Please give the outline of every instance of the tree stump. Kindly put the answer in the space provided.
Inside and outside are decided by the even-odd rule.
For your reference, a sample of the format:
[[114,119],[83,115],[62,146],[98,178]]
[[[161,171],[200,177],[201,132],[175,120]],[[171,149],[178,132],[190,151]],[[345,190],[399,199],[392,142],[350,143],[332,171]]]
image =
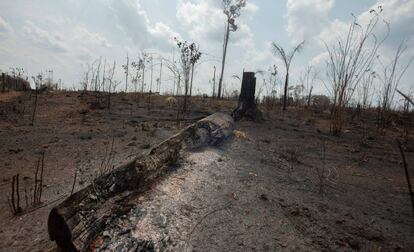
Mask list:
[[206,145],[217,145],[233,133],[234,121],[228,114],[217,113],[200,120],[152,148],[147,154],[137,157],[128,163],[116,168],[109,173],[94,180],[92,184],[72,195],[51,210],[48,220],[48,232],[51,240],[56,242],[60,250],[64,252],[87,251],[92,241],[103,227],[107,218],[115,211],[121,199],[128,197],[124,193],[131,192],[140,193],[144,191],[153,183],[155,179],[166,173],[170,164],[176,161],[182,149],[197,148]]
[[238,107],[233,111],[232,116],[235,121],[241,120],[243,118],[250,120],[254,120],[254,121],[262,119],[262,114],[257,108],[255,100],[256,77],[254,72],[243,72],[243,76],[241,90],[238,103]]

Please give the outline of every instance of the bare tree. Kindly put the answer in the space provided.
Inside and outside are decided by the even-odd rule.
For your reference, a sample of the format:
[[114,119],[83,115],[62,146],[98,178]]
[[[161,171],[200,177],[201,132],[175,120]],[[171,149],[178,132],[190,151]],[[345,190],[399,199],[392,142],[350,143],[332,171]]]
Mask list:
[[162,56],[160,59],[160,72],[158,80],[158,86],[157,90],[160,94],[161,91],[162,77],[163,61]]
[[111,102],[111,95],[115,90],[114,84],[113,83],[113,79],[115,72],[116,65],[116,61],[114,61],[112,69],[108,72],[108,80],[109,84],[108,89],[108,93],[107,106],[108,110],[110,110]]
[[134,84],[135,90],[136,93],[138,90],[138,84],[139,80],[143,77],[143,74],[142,69],[143,65],[141,61],[141,59],[139,59],[136,63],[135,61],[131,62],[132,69],[133,68],[135,71],[135,77],[133,77],[131,81]]
[[42,81],[43,79],[42,74],[38,74],[36,77],[32,76],[33,82],[34,80],[35,88],[35,98],[33,110],[31,122],[31,126],[35,125],[34,124],[35,117],[37,108],[38,98],[38,91],[41,85],[42,85]]
[[289,74],[290,66],[293,58],[295,54],[301,50],[303,48],[305,41],[302,41],[302,42],[295,46],[290,52],[286,53],[284,49],[279,45],[275,43],[273,43],[273,45],[274,53],[280,57],[284,63],[286,71],[284,88],[283,105],[283,109],[285,112],[287,105],[287,98],[288,90]]
[[99,85],[101,84],[100,77],[100,70],[102,62],[102,58],[99,58],[99,59],[95,61],[91,64],[87,64],[87,70],[84,74],[84,77],[82,82],[81,83],[84,91],[90,90],[97,91],[99,90]]
[[378,49],[388,36],[389,32],[389,26],[387,23],[387,32],[380,41],[375,35],[374,31],[379,21],[379,14],[383,11],[381,6],[376,10],[370,10],[371,16],[367,24],[363,26],[359,24],[357,19],[354,15],[354,20],[349,26],[348,32],[345,37],[339,37],[336,44],[328,45],[325,41],[325,46],[327,50],[329,57],[327,64],[327,74],[331,87],[331,92],[333,96],[333,104],[331,112],[331,130],[334,135],[340,135],[345,121],[345,109],[353,95],[358,85],[361,81],[365,74],[371,72],[372,65],[378,50]]
[[180,93],[179,92],[181,82],[181,78],[182,74],[179,67],[177,66],[175,61],[174,60],[172,61],[164,59],[164,62],[165,60],[167,64],[167,68],[173,73],[173,84],[172,95]]
[[187,111],[187,101],[189,88],[190,76],[191,67],[199,60],[201,56],[201,52],[199,51],[198,46],[194,43],[190,43],[186,41],[182,42],[175,38],[177,42],[177,45],[180,50],[181,55],[180,56],[180,61],[184,77],[185,87],[184,85],[185,90],[184,97],[183,111]]
[[222,96],[222,87],[224,71],[226,57],[227,53],[227,49],[230,33],[231,32],[235,32],[238,28],[236,24],[235,23],[235,19],[239,17],[241,13],[240,12],[242,8],[246,5],[246,0],[222,0],[222,7],[223,11],[227,18],[225,29],[223,48],[222,63],[220,76],[218,88],[218,93],[217,97],[220,99]]
[[309,107],[310,107],[312,95],[313,87],[314,83],[318,76],[318,72],[314,70],[313,66],[311,65],[309,66],[308,66],[305,72],[301,75],[300,80],[301,84],[304,88],[307,96],[306,99],[306,106]]
[[359,100],[358,103],[364,109],[368,109],[371,105],[373,93],[373,85],[374,81],[376,78],[376,73],[377,72],[373,71],[368,74],[365,74],[360,84],[357,88],[357,95]]
[[153,65],[154,67],[153,61],[153,57],[152,53],[151,53],[148,59],[148,63],[150,63],[150,84],[149,93],[150,95],[152,91],[153,81]]
[[216,66],[214,65],[213,67],[214,69],[212,82],[213,84],[213,88],[212,97],[215,98],[216,94],[215,92],[216,88]]
[[173,82],[172,95],[178,95],[180,87],[181,80],[182,74],[180,65],[179,65],[175,59],[175,52],[173,49],[172,58],[172,59],[167,58],[163,58],[163,60],[166,66],[170,71],[173,75],[172,78]]
[[128,53],[126,56],[127,60],[125,65],[122,65],[123,70],[124,68],[125,76],[125,92],[127,92],[128,88],[128,83],[129,67],[129,58]]
[[100,70],[102,62],[102,58],[99,58],[97,70],[96,68],[96,75],[92,75],[95,76],[94,79],[95,84],[94,85],[94,90],[96,93],[99,89],[98,83],[99,85],[100,83],[99,79],[100,77]]
[[404,66],[400,67],[400,62],[401,58],[406,51],[407,47],[404,39],[400,44],[391,63],[387,66],[384,66],[380,60],[380,62],[383,67],[383,74],[378,78],[382,81],[383,85],[381,93],[381,109],[385,112],[391,110],[394,100],[395,94],[400,83],[401,79],[410,65],[414,59],[413,55]]
[[411,57],[405,65],[401,66],[400,62],[402,57],[406,51],[407,47],[404,39],[398,47],[395,55],[389,65],[384,65],[381,61],[379,57],[378,58],[380,64],[383,68],[382,74],[378,76],[383,85],[380,91],[380,100],[378,108],[378,114],[377,123],[378,129],[383,130],[390,122],[389,112],[392,110],[393,105],[395,105],[394,100],[395,94],[397,91],[401,79],[412,62],[414,58],[414,56]]
[[279,84],[278,68],[276,65],[272,65],[266,72],[263,72],[263,87],[265,91],[266,92],[264,97],[263,98],[262,102],[272,110],[276,102],[277,88],[278,82]]
[[106,59],[104,59],[104,63],[103,68],[102,77],[99,90],[102,92],[105,92],[105,87],[106,75],[105,77],[106,72],[106,68],[107,62],[106,64]]
[[91,70],[91,65],[87,64],[87,70],[84,74],[83,80],[81,82],[83,90],[83,91],[87,91],[88,90],[89,82],[89,77]]
[[145,85],[145,72],[146,64],[150,62],[148,53],[147,53],[144,51],[140,54],[138,62],[139,67],[142,71],[141,86],[141,93],[144,93]]
[[201,56],[201,52],[199,50],[199,46],[193,43],[194,48],[191,48],[191,60],[190,58],[191,64],[191,73],[190,90],[190,98],[192,95],[193,80],[194,74],[194,67],[197,62],[200,58]]

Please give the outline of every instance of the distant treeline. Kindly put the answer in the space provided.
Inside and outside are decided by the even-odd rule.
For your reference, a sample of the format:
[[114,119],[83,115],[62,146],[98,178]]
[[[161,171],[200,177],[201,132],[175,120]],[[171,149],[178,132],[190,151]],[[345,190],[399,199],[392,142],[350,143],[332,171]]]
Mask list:
[[5,73],[2,73],[0,79],[0,90],[3,92],[11,90],[20,91],[24,91],[31,90],[31,87],[29,81],[24,79],[20,77],[17,77],[11,76]]

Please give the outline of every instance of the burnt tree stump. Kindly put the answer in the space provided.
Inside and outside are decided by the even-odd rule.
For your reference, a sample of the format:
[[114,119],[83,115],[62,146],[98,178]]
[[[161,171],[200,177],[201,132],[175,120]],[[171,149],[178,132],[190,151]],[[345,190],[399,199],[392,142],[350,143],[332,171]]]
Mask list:
[[241,120],[243,118],[250,120],[254,120],[254,121],[262,119],[262,114],[257,108],[255,100],[256,77],[254,72],[243,72],[243,77],[242,81],[241,90],[238,102],[238,107],[232,112],[232,116],[235,121]]

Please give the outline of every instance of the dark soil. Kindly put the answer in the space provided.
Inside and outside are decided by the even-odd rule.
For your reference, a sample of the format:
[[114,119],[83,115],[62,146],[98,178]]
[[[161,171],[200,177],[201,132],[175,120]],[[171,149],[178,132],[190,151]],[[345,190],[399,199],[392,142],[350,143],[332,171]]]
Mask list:
[[[395,139],[402,134],[397,125],[381,134],[376,130],[374,114],[355,117],[341,137],[334,137],[329,134],[329,125],[326,114],[292,108],[284,115],[275,110],[264,113],[265,121],[261,123],[242,121],[237,123],[235,135],[219,147],[209,147],[184,152],[178,163],[146,193],[128,198],[129,208],[113,215],[92,246],[97,251],[135,251],[136,247],[152,251],[341,251],[414,250],[414,221],[401,159]],[[2,159],[0,165],[2,180],[0,202],[1,212],[0,251],[43,251],[53,245],[47,238],[46,221],[49,210],[70,193],[75,170],[79,170],[76,190],[86,186],[100,171],[102,160],[108,159],[108,150],[114,141],[113,166],[122,163],[177,131],[175,109],[164,102],[166,97],[156,97],[150,113],[144,99],[120,94],[115,97],[112,110],[90,108],[90,101],[94,99],[93,94],[67,93],[43,94],[39,100],[39,109],[34,126],[30,126],[30,113],[26,112],[23,118],[18,112],[6,113],[14,104],[17,112],[29,98],[21,96],[0,103],[1,115],[0,135]],[[42,151],[45,151],[45,165],[43,206],[38,209],[26,208],[23,200],[24,213],[13,217],[7,204],[7,197],[11,191],[10,178],[18,172],[28,188],[33,184],[35,164]],[[230,112],[234,102],[193,99],[192,113],[186,116],[194,119],[219,110]],[[406,147],[406,154],[411,174],[413,174],[414,158],[413,151]],[[317,177],[324,170],[323,187]]]
[[[209,148],[187,153],[180,163],[179,168],[147,194],[137,199],[136,203],[143,213],[132,230],[135,238],[153,242],[159,251],[319,251],[358,250],[369,251],[410,250],[414,248],[413,217],[403,170],[400,161],[398,150],[392,137],[372,134],[368,143],[361,146],[362,132],[355,127],[341,138],[331,137],[322,124],[313,125],[302,115],[295,118],[279,116],[270,117],[265,123],[240,122],[235,137],[219,148]],[[323,164],[323,142],[325,142],[325,155],[326,177],[323,191],[319,192],[319,182],[316,169]],[[408,153],[410,163],[414,162],[413,153]]]
[[[0,95],[0,172],[0,186],[2,193],[0,197],[0,251],[43,251],[51,245],[47,233],[47,219],[50,209],[70,194],[77,170],[75,191],[87,186],[96,177],[129,160],[170,136],[183,126],[207,115],[212,112],[193,105],[194,111],[188,114],[186,120],[176,124],[176,106],[169,106],[166,101],[166,97],[153,96],[150,110],[148,110],[147,96],[118,94],[112,97],[112,105],[110,110],[105,108],[105,97],[98,99],[94,93],[71,92],[39,93],[37,110],[33,127],[31,121],[35,94],[13,92]],[[35,207],[31,206],[36,165],[43,152],[45,153],[42,204]],[[20,205],[23,209],[23,213],[13,216],[8,201],[11,197],[12,185],[12,176],[17,174],[20,178]],[[203,99],[198,102],[201,106],[208,102]]]

